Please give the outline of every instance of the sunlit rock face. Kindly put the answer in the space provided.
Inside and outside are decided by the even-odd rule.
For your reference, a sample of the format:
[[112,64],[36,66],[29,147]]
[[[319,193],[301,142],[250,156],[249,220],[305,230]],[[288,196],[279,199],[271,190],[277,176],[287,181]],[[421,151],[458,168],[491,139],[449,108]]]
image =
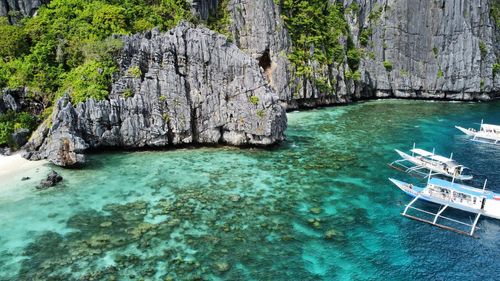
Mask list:
[[[361,11],[357,27],[372,30],[366,50],[372,58],[366,57],[362,62],[362,83],[366,90],[378,97],[427,98],[458,100],[487,100],[499,96],[500,88],[500,75],[494,75],[493,65],[498,62],[498,55],[500,54],[499,31],[494,19],[490,16],[493,0],[442,0],[438,1],[414,0],[385,0],[383,1],[360,1]],[[385,61],[391,64],[391,68],[386,67]]]
[[242,52],[224,37],[204,28],[195,28],[188,24],[182,24],[166,33],[155,31],[123,38],[124,48],[119,63],[121,71],[113,86],[108,100],[98,101],[91,99],[77,105],[72,104],[68,95],[60,99],[55,108],[50,126],[41,126],[27,146],[29,152],[26,156],[32,159],[46,158],[57,165],[70,166],[84,162],[83,152],[88,148],[107,147],[135,148],[146,147],[162,147],[172,145],[197,143],[202,144],[269,145],[283,140],[286,126],[286,115],[276,95],[269,86],[257,61]]
[[[493,68],[500,53],[499,30],[490,13],[494,0],[441,0],[437,1],[417,0],[381,0],[377,1],[357,0],[335,1],[344,7],[346,20],[349,27],[349,36],[357,49],[363,54],[359,69],[360,79],[356,81],[345,74],[351,71],[346,63],[334,64],[329,65],[329,74],[322,73],[333,87],[330,91],[323,91],[312,81],[297,76],[287,57],[293,46],[280,14],[279,1],[267,0],[249,1],[231,0],[227,6],[232,19],[230,31],[234,40],[238,47],[258,60],[266,72],[270,84],[288,108],[309,107],[349,102],[361,99],[387,97],[456,100],[488,100],[500,97],[500,73],[495,75]],[[360,33],[370,31],[365,45],[360,45]],[[204,11],[210,11],[207,5],[200,5],[200,15]],[[340,39],[339,44],[346,44],[348,37]],[[356,5],[360,8],[352,13],[351,5]],[[210,1],[211,5],[217,6],[217,1]],[[310,62],[311,67],[315,68],[315,62]]]

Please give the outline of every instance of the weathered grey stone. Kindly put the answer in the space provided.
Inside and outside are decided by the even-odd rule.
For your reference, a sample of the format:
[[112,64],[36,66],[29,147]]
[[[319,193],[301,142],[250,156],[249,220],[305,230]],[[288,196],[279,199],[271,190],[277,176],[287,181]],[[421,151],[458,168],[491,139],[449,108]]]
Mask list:
[[202,20],[208,20],[209,16],[217,11],[219,1],[217,0],[188,0],[188,1],[192,8],[191,9],[191,13],[195,16]]
[[11,94],[6,93],[2,95],[3,103],[2,108],[4,108],[6,110],[11,110],[17,112],[20,108],[21,107],[15,99]]
[[[350,35],[357,43],[361,29],[372,28],[371,40],[367,47],[357,46],[364,49],[365,56],[360,64],[361,81],[357,82],[343,77],[348,69],[347,63],[330,66],[331,75],[317,70],[333,87],[332,92],[323,92],[311,81],[296,77],[286,57],[291,49],[290,39],[280,17],[279,6],[272,0],[247,1],[243,0],[231,0],[229,6],[232,19],[231,31],[236,43],[242,50],[259,60],[268,51],[272,67],[266,69],[270,83],[288,108],[309,107],[349,102],[354,100],[378,97],[421,98],[456,100],[487,100],[500,97],[500,75],[493,76],[492,65],[498,61],[500,35],[490,14],[492,0],[441,0],[437,1],[417,0],[346,0],[340,1],[346,8],[354,2],[360,5],[360,13],[345,13]],[[369,15],[381,8],[380,17],[370,21]],[[384,60],[393,63],[393,71],[387,71],[383,64]],[[480,45],[484,45],[486,51],[481,54]]]
[[[365,58],[361,64],[362,74],[362,82],[368,91],[375,93],[376,97],[424,98],[458,100],[487,100],[499,96],[500,77],[493,75],[492,66],[497,60],[500,50],[498,30],[494,21],[490,16],[491,0],[441,0],[437,1],[417,0],[385,0],[381,1],[359,1],[361,6],[360,23],[363,27],[372,29],[371,42],[365,51],[374,53],[374,59]],[[367,17],[375,10],[381,10],[380,17],[370,21]],[[384,60],[392,64],[392,71],[387,71],[383,64]]]
[[190,143],[243,145],[269,145],[283,140],[286,123],[286,115],[279,103],[279,98],[268,85],[256,60],[243,53],[224,37],[204,28],[194,28],[188,24],[184,23],[166,33],[155,31],[123,38],[124,42],[123,55],[119,62],[121,74],[113,85],[109,100],[97,101],[90,99],[73,107],[68,95],[59,100],[54,109],[51,127],[47,125],[40,127],[27,145],[26,157],[32,159],[46,158],[57,165],[69,166],[84,162],[83,153],[87,148],[114,146],[135,148],[142,147],[157,147]]
[[10,148],[8,147],[0,147],[0,155],[8,156],[11,155],[12,152]]
[[30,130],[25,128],[21,128],[14,131],[14,133],[12,133],[10,139],[11,139],[11,143],[13,147],[18,148],[22,147],[28,140],[30,136],[31,131]]
[[24,88],[20,88],[18,89],[3,89],[0,95],[0,114],[10,110],[17,112],[25,111],[30,113],[34,115],[39,115],[43,110],[43,102],[40,101],[44,98],[39,94],[30,93]]
[[50,2],[50,0],[0,0],[0,16],[7,16],[11,15],[16,12],[19,12],[23,16],[30,16],[34,15],[36,11],[42,4],[46,4]]
[[52,124],[45,122],[34,132],[31,138],[25,147],[27,152],[22,156],[34,160],[47,159],[53,163],[60,166],[71,166],[83,163],[85,160],[83,152],[90,146],[82,139],[79,123],[83,121],[79,117],[69,100],[69,96],[67,94],[59,100],[55,106],[51,119]]
[[355,89],[353,81],[345,81],[344,76],[346,64],[337,65],[321,71],[314,61],[310,63],[322,77],[327,78],[327,83],[333,85],[333,90],[329,92],[322,91],[313,81],[296,76],[292,65],[288,59],[288,55],[292,49],[291,41],[280,14],[280,8],[276,1],[270,0],[249,1],[245,0],[231,0],[228,8],[232,18],[230,30],[238,47],[259,61],[265,72],[269,84],[278,94],[282,102],[287,109],[292,109],[300,107],[311,107],[350,102]]
[[238,47],[248,54],[258,60],[266,75],[267,80],[272,88],[276,91],[282,101],[287,101],[291,99],[293,90],[294,83],[291,83],[293,75],[291,66],[287,56],[291,49],[291,42],[288,33],[280,16],[279,6],[276,5],[273,0],[247,1],[249,0],[230,0],[228,7],[232,20],[230,30]]
[[36,187],[37,189],[42,190],[55,186],[58,183],[63,180],[63,177],[53,170],[51,170],[51,171],[47,176],[47,177],[40,182],[39,186]]

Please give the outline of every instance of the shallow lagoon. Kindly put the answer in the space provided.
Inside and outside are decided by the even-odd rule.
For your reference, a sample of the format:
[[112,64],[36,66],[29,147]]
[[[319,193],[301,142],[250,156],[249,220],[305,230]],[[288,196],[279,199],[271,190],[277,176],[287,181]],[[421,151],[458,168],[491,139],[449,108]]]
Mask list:
[[232,280],[493,280],[500,275],[500,221],[481,218],[477,233],[482,239],[473,239],[406,219],[399,215],[408,198],[388,181],[388,176],[409,180],[407,176],[385,166],[397,157],[392,149],[410,149],[415,140],[419,146],[445,155],[454,152],[454,158],[473,168],[478,182],[488,176],[490,188],[500,193],[500,148],[468,141],[453,126],[475,127],[482,118],[491,123],[500,123],[500,103],[452,103],[386,100],[288,114],[287,141],[280,146],[268,149],[206,148],[148,152],[104,153],[91,155],[87,166],[82,170],[57,169],[65,179],[61,188],[40,192],[34,191],[34,186],[50,167],[32,171],[30,181],[11,180],[0,198],[0,280],[189,280],[193,279]]

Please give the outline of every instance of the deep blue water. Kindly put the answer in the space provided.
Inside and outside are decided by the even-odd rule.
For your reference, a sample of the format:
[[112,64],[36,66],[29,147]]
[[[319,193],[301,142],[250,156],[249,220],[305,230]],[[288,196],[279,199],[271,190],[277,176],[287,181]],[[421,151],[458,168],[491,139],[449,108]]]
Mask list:
[[[0,280],[160,280],[394,280],[497,280],[500,275],[500,221],[484,218],[479,221],[478,240],[403,218],[400,214],[408,198],[388,181],[388,177],[416,181],[408,176],[388,168],[386,164],[397,158],[393,149],[409,150],[415,141],[419,147],[447,155],[453,152],[454,158],[472,168],[476,179],[472,184],[480,188],[485,177],[489,180],[488,189],[500,192],[500,147],[468,141],[454,126],[474,127],[483,117],[486,122],[500,124],[500,103],[453,103],[385,100],[332,108],[290,113],[286,142],[272,149],[207,148],[147,152],[105,153],[91,155],[87,166],[81,170],[56,169],[65,177],[62,187],[42,192],[34,191],[35,182],[50,168],[27,172],[34,179],[25,182],[15,179],[0,184],[4,187],[0,201]],[[470,216],[450,211],[448,215],[468,221]]]

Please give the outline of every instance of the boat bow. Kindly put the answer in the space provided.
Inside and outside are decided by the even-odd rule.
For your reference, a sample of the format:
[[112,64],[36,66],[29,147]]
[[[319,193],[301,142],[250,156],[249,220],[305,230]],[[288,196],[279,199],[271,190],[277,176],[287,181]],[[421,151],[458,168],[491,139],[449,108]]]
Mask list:
[[472,130],[466,129],[464,128],[459,126],[455,126],[455,128],[459,130],[465,134],[471,136],[475,135],[475,132],[470,131]]

